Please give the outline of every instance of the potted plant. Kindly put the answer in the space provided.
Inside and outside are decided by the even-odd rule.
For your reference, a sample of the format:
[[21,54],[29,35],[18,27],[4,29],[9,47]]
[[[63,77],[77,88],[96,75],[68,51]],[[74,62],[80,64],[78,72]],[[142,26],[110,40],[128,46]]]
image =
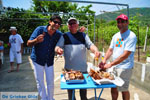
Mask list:
[[150,53],[147,53],[147,57],[146,60],[149,64],[150,62]]

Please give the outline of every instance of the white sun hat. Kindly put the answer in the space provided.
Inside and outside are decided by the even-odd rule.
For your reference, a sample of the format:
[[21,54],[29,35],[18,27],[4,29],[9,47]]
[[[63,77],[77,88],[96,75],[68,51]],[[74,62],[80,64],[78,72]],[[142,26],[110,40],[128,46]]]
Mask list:
[[12,26],[11,26],[9,30],[9,31],[14,30],[18,31],[17,30],[16,27]]

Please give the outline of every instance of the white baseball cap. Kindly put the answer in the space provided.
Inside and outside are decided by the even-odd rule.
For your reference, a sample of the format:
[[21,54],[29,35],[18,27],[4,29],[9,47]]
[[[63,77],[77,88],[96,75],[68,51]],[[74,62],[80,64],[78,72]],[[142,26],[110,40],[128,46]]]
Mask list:
[[16,27],[12,26],[11,26],[9,30],[9,31],[14,30],[18,31],[17,30]]
[[77,23],[78,25],[79,23],[79,21],[75,18],[72,17],[68,19],[68,24],[71,20],[75,20]]

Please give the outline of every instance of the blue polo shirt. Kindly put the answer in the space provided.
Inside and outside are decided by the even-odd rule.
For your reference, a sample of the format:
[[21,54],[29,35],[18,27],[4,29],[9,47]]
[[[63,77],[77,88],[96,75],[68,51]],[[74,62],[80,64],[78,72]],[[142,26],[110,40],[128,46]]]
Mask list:
[[44,41],[33,46],[31,55],[31,59],[38,64],[44,66],[46,63],[49,66],[53,65],[54,61],[55,50],[54,52],[54,50],[57,43],[62,34],[61,32],[57,30],[52,36],[49,35],[47,30],[47,26],[40,26],[36,28],[32,34],[29,40],[33,40],[34,39],[41,34],[43,34],[43,32],[45,33],[44,40]]

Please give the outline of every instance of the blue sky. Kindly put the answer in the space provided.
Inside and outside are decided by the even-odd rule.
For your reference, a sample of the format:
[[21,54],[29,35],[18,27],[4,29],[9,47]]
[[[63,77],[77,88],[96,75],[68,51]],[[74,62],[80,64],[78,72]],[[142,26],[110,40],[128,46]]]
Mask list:
[[[115,3],[119,3],[128,4],[129,6],[129,8],[138,7],[150,7],[150,0],[89,0],[92,1],[97,1],[104,2]],[[8,7],[16,7],[21,8],[28,9],[30,8],[32,4],[32,0],[2,0],[3,6]],[[107,12],[111,11],[114,11],[120,9],[126,8],[127,7],[120,6],[116,7],[118,6],[110,5],[96,4],[92,4],[93,6],[94,7],[90,8],[96,12],[96,15],[101,13],[103,11],[109,11]],[[87,5],[90,3],[79,3],[80,6]]]

